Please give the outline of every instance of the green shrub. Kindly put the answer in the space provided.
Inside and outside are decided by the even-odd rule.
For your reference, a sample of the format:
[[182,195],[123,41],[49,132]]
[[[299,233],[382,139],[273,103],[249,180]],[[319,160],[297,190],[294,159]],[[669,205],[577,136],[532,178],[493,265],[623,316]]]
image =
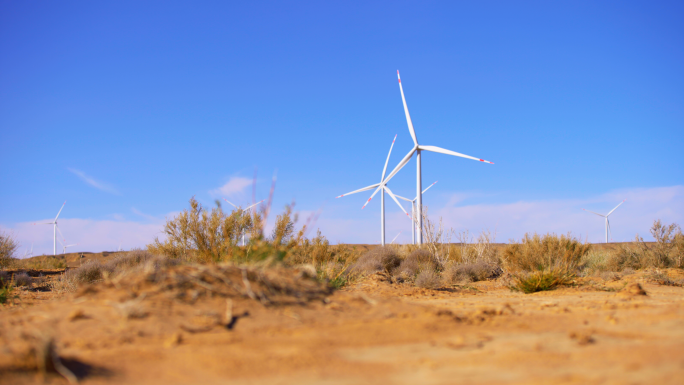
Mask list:
[[574,272],[563,267],[554,267],[556,268],[545,269],[541,269],[531,272],[525,272],[518,275],[514,278],[514,282],[511,288],[513,290],[520,291],[527,294],[541,291],[552,290],[560,286],[570,284],[575,277]]

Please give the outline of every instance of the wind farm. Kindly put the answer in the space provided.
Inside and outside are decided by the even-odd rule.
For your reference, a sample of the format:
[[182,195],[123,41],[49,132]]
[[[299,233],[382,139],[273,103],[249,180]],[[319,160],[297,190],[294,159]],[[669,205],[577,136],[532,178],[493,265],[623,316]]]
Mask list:
[[557,2],[538,3],[418,2],[196,2],[167,2],[0,2],[0,159],[0,384],[256,384],[678,384],[682,382],[684,267],[684,160],[681,149],[684,136],[684,3],[665,0],[657,3]]

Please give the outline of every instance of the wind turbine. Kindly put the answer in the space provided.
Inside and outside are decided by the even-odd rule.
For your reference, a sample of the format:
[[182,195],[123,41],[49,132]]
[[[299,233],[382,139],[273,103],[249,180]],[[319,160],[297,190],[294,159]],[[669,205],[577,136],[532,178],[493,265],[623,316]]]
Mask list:
[[[229,201],[225,198],[223,198],[226,202],[233,206],[235,209],[239,210],[246,211],[265,201],[265,199],[261,201],[255,203],[251,205],[244,209],[242,209]],[[241,246],[245,246],[245,229],[243,229],[242,236],[242,241],[243,245]]]
[[[411,202],[412,206],[412,210],[411,215],[413,219],[412,228],[412,241],[414,245],[416,242],[416,232],[417,228],[416,223],[417,223],[416,218],[416,206],[415,204],[418,198],[418,196],[416,196],[413,200],[397,195],[397,198],[410,202]],[[424,193],[438,182],[436,180],[435,182],[422,191],[422,193]]]
[[[377,187],[376,193],[381,189],[383,190],[383,194],[381,196],[381,245],[385,246],[385,207],[384,192],[387,192],[408,217],[408,214],[401,205],[394,194],[392,192],[386,185],[385,175],[386,173],[388,163],[397,135],[395,135],[390,148],[383,170],[381,177],[381,182],[376,184],[371,185],[358,190],[353,191],[336,197],[337,198],[356,193],[372,189]],[[370,202],[370,198],[362,208],[363,209]]]
[[41,224],[52,224],[53,226],[53,255],[56,255],[56,243],[57,241],[56,234],[59,230],[61,237],[64,238],[61,234],[61,232],[58,227],[57,220],[63,208],[66,203],[66,200],[63,204],[54,220],[51,222],[35,223],[32,225]]
[[[621,202],[613,209],[607,214],[605,215],[594,212],[589,210],[583,209],[583,210],[597,215],[605,218],[605,243],[608,243],[609,236],[610,230],[609,219],[608,217],[622,204],[627,200],[624,200]],[[612,238],[612,233],[611,235],[611,240]]]
[[[64,244],[66,243],[66,239],[64,239],[64,242],[60,241],[63,247],[63,254],[66,254],[67,248],[72,247],[78,245],[78,243],[69,245]],[[61,235],[61,232],[60,233]]]
[[408,152],[402,160],[384,180],[380,184],[371,196],[368,201],[386,184],[389,180],[408,163],[414,153],[416,153],[417,167],[417,181],[416,185],[417,199],[416,203],[417,207],[416,213],[418,230],[417,233],[417,244],[422,244],[422,184],[421,161],[421,151],[428,151],[466,158],[486,163],[493,164],[493,162],[488,161],[459,153],[434,146],[425,146],[419,144],[416,135],[409,112],[405,98],[399,72],[397,71],[399,85],[404,109],[409,131],[414,143],[414,147]]
[[26,258],[30,256],[31,257],[33,257],[33,243],[32,243],[30,251],[30,253],[28,249],[27,249],[23,257],[24,258]]

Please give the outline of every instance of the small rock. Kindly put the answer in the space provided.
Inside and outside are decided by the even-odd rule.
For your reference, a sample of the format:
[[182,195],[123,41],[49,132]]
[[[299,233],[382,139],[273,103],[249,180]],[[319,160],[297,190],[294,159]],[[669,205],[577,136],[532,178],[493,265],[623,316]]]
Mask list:
[[77,309],[73,311],[68,315],[67,319],[72,322],[77,320],[84,319],[88,318],[82,309]]
[[642,295],[646,297],[647,293],[642,287],[639,283],[633,283],[628,285],[623,289],[622,288],[621,293],[632,296],[637,296]]
[[176,332],[168,339],[163,343],[166,348],[170,348],[181,344],[182,342],[182,335],[180,332]]
[[571,332],[569,335],[570,338],[577,341],[579,345],[586,345],[591,344],[596,342],[590,332]]

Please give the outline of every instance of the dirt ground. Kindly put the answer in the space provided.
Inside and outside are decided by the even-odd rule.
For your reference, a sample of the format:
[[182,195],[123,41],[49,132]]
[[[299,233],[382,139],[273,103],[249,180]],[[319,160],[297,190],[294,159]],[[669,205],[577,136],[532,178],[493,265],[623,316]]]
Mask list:
[[[44,376],[35,370],[36,341],[52,338],[61,363],[84,384],[352,384],[681,384],[684,377],[684,287],[652,285],[640,272],[609,281],[585,277],[578,286],[531,294],[510,291],[502,280],[473,283],[442,290],[430,290],[390,283],[380,274],[329,295],[267,306],[255,299],[208,296],[182,302],[160,293],[146,295],[131,286],[98,284],[63,297],[50,292],[21,291],[12,304],[0,306],[0,384],[68,384],[65,378],[49,371]],[[667,271],[674,280],[684,278],[680,270]]]

